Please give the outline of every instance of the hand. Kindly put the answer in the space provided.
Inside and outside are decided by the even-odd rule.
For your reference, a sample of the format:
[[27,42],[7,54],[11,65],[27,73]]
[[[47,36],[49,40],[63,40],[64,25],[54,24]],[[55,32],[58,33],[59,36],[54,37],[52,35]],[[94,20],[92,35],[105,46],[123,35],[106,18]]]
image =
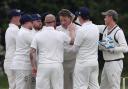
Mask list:
[[77,26],[73,23],[72,23],[68,26],[68,30],[71,31],[75,31],[76,27]]
[[36,76],[37,70],[37,68],[36,67],[32,67],[32,75],[35,76]]
[[99,50],[106,51],[106,50],[105,46],[99,43]]

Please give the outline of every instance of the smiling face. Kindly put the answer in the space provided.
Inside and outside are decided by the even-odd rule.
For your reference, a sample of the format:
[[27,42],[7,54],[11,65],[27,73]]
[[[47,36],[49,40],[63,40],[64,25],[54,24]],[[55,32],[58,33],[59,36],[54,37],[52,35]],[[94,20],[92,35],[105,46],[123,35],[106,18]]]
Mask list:
[[67,28],[70,23],[72,22],[71,18],[70,18],[67,16],[60,16],[60,21],[61,25],[65,28]]
[[33,26],[36,30],[40,30],[42,28],[42,24],[41,20],[37,20],[33,21]]

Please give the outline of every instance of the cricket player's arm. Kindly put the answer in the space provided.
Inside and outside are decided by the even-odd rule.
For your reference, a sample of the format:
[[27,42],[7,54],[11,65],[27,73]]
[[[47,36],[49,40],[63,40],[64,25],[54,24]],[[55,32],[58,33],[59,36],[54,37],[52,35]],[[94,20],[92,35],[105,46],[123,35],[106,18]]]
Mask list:
[[31,47],[30,50],[30,59],[32,67],[32,73],[35,77],[37,71],[37,67],[36,63],[37,65],[36,60],[36,49]]
[[122,30],[119,30],[116,34],[115,36],[118,42],[119,46],[117,46],[114,48],[110,49],[111,51],[116,52],[121,52],[125,53],[128,52],[128,47],[124,34]]
[[99,50],[104,51],[108,51],[108,49],[104,47],[106,46],[102,45],[99,41],[98,46]]
[[35,77],[36,76],[37,68],[36,58],[38,57],[36,57],[37,55],[36,56],[37,51],[36,53],[37,49],[37,44],[36,37],[34,37],[34,39],[32,41],[30,51],[30,59],[32,67],[32,73]]
[[80,31],[77,31],[75,40],[74,41],[74,45],[72,47],[68,47],[67,52],[72,52],[77,53],[78,52],[83,41],[84,41],[85,35],[82,30],[78,30]]
[[65,51],[68,53],[73,52],[73,53],[77,53],[78,52],[80,47],[76,45],[72,45],[74,46],[71,46],[67,47],[69,46],[65,47]]
[[74,43],[75,38],[76,34],[76,25],[73,23],[72,23],[68,26],[69,34],[69,35],[71,39],[70,44],[73,45]]
[[102,34],[103,34],[104,31],[106,26],[104,25],[97,25],[98,29],[99,29],[99,33]]

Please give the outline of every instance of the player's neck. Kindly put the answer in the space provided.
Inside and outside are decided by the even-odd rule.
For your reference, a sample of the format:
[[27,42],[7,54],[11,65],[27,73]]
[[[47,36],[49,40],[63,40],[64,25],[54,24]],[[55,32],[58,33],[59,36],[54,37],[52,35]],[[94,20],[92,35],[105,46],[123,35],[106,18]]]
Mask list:
[[108,30],[110,30],[117,25],[115,22],[111,22],[107,27],[108,27]]
[[18,27],[18,23],[14,21],[12,21],[9,23],[17,25]]
[[21,26],[23,26],[23,27],[29,30],[33,30],[31,29],[33,28],[25,24]]
[[88,20],[84,20],[80,23],[83,24],[89,22],[90,22],[89,18]]

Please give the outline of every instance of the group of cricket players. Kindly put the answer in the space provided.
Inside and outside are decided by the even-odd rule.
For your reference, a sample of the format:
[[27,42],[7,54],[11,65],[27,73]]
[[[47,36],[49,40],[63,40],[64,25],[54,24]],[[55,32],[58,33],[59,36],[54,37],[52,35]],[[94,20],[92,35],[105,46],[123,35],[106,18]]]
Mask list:
[[[80,7],[78,11],[74,14],[66,9],[61,9],[58,13],[60,24],[59,26],[56,26],[56,16],[50,13],[46,15],[44,20],[42,23],[42,17],[38,14],[29,14],[25,13],[23,14],[20,10],[16,9],[10,10],[9,15],[9,25],[6,31],[5,37],[6,47],[6,51],[4,65],[5,72],[8,78],[9,89],[120,89],[121,73],[122,74],[124,53],[128,53],[128,46],[122,29],[117,25],[118,17],[118,13],[114,10],[110,10],[101,13],[104,17],[105,25],[97,25],[93,23],[90,19],[90,10],[86,7]],[[102,50],[105,63],[102,72],[100,86],[98,80],[99,73],[98,54],[98,50]],[[100,33],[103,39],[99,40]]]

